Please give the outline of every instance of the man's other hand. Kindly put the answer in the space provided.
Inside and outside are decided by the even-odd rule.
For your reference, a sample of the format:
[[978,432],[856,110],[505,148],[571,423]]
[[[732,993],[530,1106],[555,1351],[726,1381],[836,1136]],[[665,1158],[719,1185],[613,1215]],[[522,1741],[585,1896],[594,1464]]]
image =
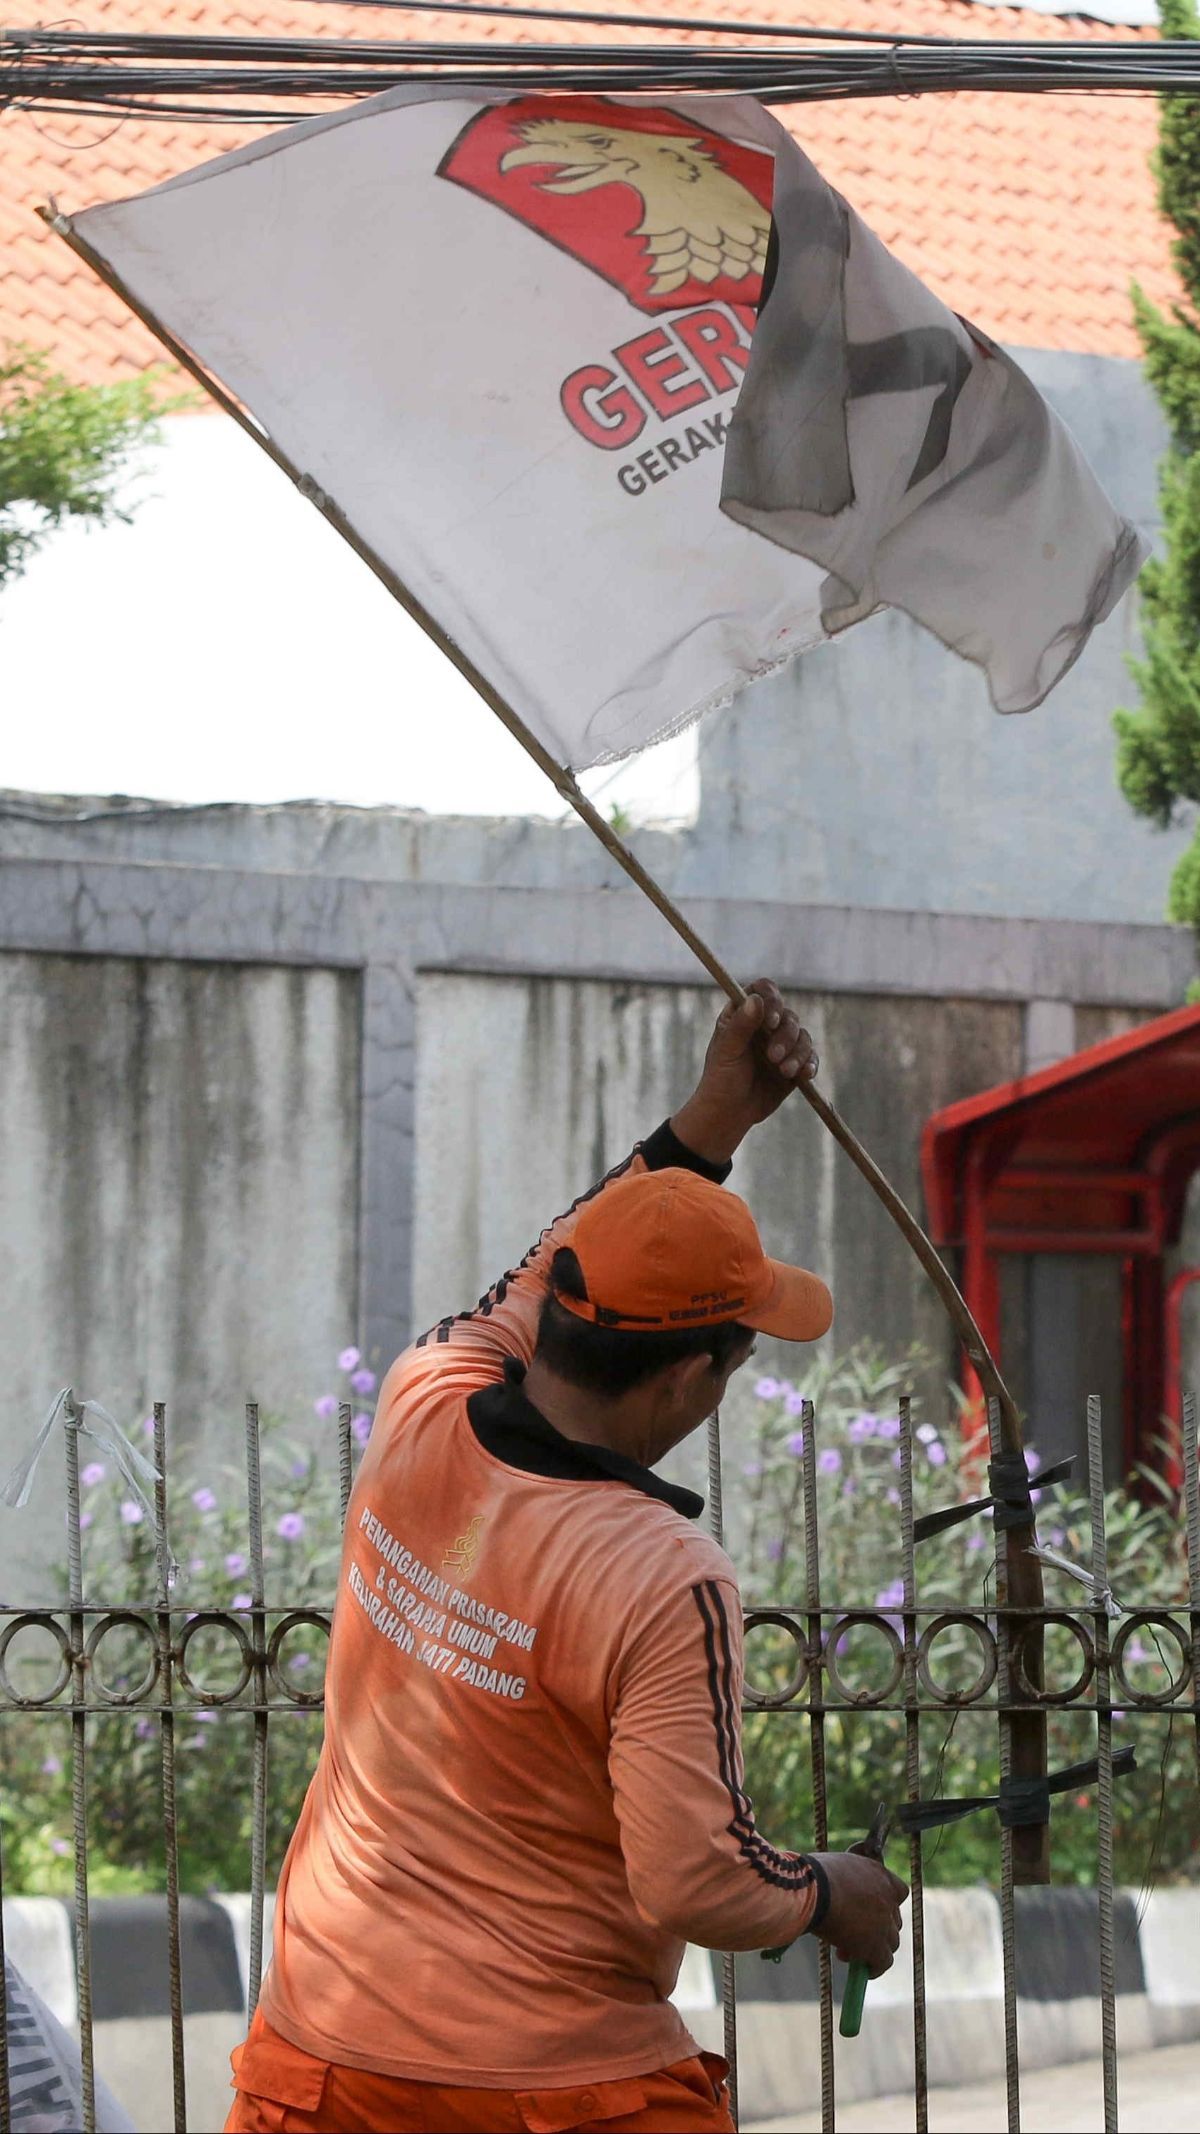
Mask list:
[[740,1006],[727,1005],[717,1020],[696,1091],[671,1121],[674,1130],[690,1149],[712,1161],[727,1161],[751,1127],[768,1118],[797,1086],[814,1078],[819,1064],[812,1040],[771,980],[755,979]]
[[852,1849],[848,1852],[815,1855],[827,1875],[830,1891],[830,1904],[818,1936],[831,1944],[840,1960],[847,1963],[857,1960],[864,1962],[872,1979],[891,1968],[901,1939],[901,1906],[909,1895],[908,1885],[874,1857]]

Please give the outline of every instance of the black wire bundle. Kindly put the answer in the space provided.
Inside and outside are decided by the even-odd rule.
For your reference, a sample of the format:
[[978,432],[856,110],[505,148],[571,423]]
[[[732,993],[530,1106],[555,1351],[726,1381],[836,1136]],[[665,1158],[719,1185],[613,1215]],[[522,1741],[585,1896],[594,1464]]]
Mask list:
[[1057,91],[1200,92],[1200,43],[1189,41],[1072,40],[986,41],[776,25],[728,24],[671,17],[490,5],[472,0],[448,9],[442,0],[342,0],[345,5],[396,6],[406,13],[432,12],[705,36],[740,41],[719,43],[432,42],[141,34],[37,27],[0,30],[0,108],[226,123],[289,123],[316,104],[331,106],[401,85],[450,84],[515,94],[530,90],[584,93],[747,93],[767,104],[972,91],[1043,93]]

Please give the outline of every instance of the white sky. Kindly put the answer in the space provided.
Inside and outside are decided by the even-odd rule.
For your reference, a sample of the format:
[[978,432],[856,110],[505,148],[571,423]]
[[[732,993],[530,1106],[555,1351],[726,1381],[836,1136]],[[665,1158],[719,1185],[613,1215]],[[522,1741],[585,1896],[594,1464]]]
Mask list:
[[[143,499],[131,525],[92,530],[69,525],[51,538],[24,576],[0,595],[0,786],[42,792],[123,793],[184,802],[227,800],[262,803],[307,798],[465,813],[563,815],[565,806],[544,775],[353,553],[237,426],[217,413],[170,417],[164,444],[132,488]],[[694,730],[631,761],[587,774],[580,782],[605,811],[619,803],[635,821],[689,819],[695,812],[698,782]]]

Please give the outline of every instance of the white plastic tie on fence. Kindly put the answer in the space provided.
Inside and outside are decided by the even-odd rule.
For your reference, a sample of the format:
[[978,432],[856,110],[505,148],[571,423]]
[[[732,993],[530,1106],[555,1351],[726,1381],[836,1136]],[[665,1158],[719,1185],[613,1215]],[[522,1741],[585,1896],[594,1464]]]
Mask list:
[[1101,1608],[1110,1619],[1118,1619],[1124,1611],[1115,1598],[1109,1585],[1098,1580],[1087,1570],[1050,1547],[1039,1545],[1028,1549],[1027,1553],[1043,1564],[1068,1576],[1087,1590],[1095,1606]]
[[[98,1402],[88,1399],[76,1402],[70,1387],[63,1387],[55,1397],[28,1453],[12,1469],[0,1493],[0,1502],[17,1511],[27,1506],[40,1460],[60,1415],[65,1429],[74,1428],[108,1454],[157,1535],[157,1522],[153,1491],[160,1478],[157,1468],[131,1441],[117,1421]],[[182,1579],[181,1565],[167,1548],[167,1588],[174,1589]]]

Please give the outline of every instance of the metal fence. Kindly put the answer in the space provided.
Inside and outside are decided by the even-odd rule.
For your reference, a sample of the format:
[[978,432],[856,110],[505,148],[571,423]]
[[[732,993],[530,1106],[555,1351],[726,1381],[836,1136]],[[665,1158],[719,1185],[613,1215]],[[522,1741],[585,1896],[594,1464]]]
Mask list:
[[[1114,1711],[1134,1720],[1169,1713],[1191,1721],[1200,1787],[1200,1479],[1194,1398],[1183,1402],[1182,1443],[1189,1600],[1122,1611],[1109,1594],[1099,1401],[1087,1403],[1087,1462],[1092,1555],[1080,1604],[1029,1612],[1008,1605],[1003,1548],[996,1553],[994,1599],[981,1606],[923,1606],[919,1599],[919,1528],[913,1506],[913,1434],[907,1401],[900,1404],[898,1496],[903,1604],[886,1610],[823,1603],[817,1506],[818,1424],[806,1403],[803,1424],[804,1593],[795,1605],[751,1609],[746,1616],[748,1653],[763,1636],[787,1663],[772,1686],[747,1686],[746,1710],[802,1713],[807,1723],[815,1849],[826,1848],[829,1828],[828,1723],[849,1712],[901,1716],[907,1794],[895,1817],[908,1831],[909,1933],[913,1958],[914,2125],[920,2134],[928,2127],[921,1732],[965,1712],[989,1714],[998,1732],[1000,1787],[999,1878],[1008,2128],[1020,2130],[1013,1824],[1046,1819],[1044,1797],[1012,1808],[1011,1735],[1014,1718],[1034,1705],[1085,1714],[1095,1733],[1095,1844],[1105,2130],[1118,2127],[1118,2050],[1114,1940],[1113,1786],[1130,1752],[1113,1753]],[[164,1406],[154,1408],[156,1594],[154,1605],[89,1603],[84,1582],[77,1403],[64,1402],[68,1594],[62,1607],[0,1606],[0,1724],[16,1713],[69,1716],[74,1844],[74,1927],[84,2130],[95,2130],[88,1817],[89,1728],[100,1714],[135,1709],[157,1721],[161,1747],[161,1796],[175,2130],[187,2129],[176,1797],[181,1728],[198,1712],[234,1708],[253,1735],[248,2008],[256,2006],[262,1971],[269,1741],[272,1722],[283,1711],[320,1708],[321,1694],[296,1685],[282,1662],[283,1641],[301,1625],[329,1634],[330,1612],[266,1601],[259,1417],[251,1403],[245,1422],[249,1605],[242,1610],[196,1607],[173,1587],[167,1503],[168,1446]],[[819,1953],[821,2113],[823,2130],[836,2128],[833,1964],[824,1944]],[[1028,1651],[1051,1627],[1070,1637],[1080,1656],[1074,1680],[1047,1686]],[[865,1630],[882,1642],[883,1674],[867,1686],[846,1681],[845,1641]],[[114,1630],[139,1645],[145,1661],[141,1679],[115,1682],[105,1674],[102,1647]],[[52,1679],[31,1686],[14,1648],[30,1630],[50,1639],[56,1658]],[[201,1635],[228,1639],[231,1670],[218,1689],[200,1679],[194,1646]],[[1132,1641],[1143,1630],[1153,1636],[1167,1679],[1149,1687],[1126,1672]],[[978,1652],[975,1678],[953,1687],[938,1678],[939,1642]],[[737,2022],[733,1961],[724,1959],[724,2026],[736,2112]],[[338,1410],[338,1482],[343,1523],[352,1481],[351,1409]],[[719,1425],[709,1435],[710,1519],[720,1539],[723,1505]],[[8,2046],[4,1995],[0,1992],[0,2128],[10,2123]],[[1080,1767],[1061,1775],[1078,1787]]]

